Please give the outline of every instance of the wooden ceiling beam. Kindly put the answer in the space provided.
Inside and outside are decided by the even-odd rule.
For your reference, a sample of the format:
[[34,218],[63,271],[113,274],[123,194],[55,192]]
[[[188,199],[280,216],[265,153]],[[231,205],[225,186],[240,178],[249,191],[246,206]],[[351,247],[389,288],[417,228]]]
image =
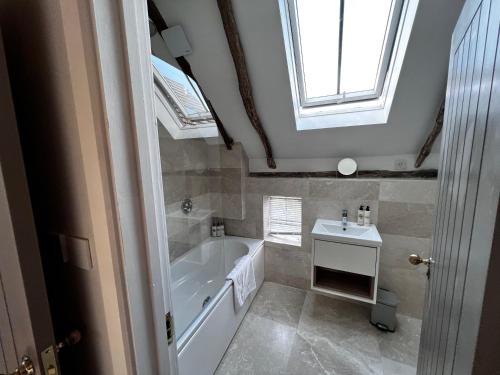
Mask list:
[[239,89],[246,112],[253,127],[257,133],[263,145],[267,160],[268,167],[272,169],[276,169],[276,164],[273,155],[270,143],[257,112],[253,96],[252,87],[247,68],[245,56],[235,19],[231,0],[217,0],[219,10],[229,47],[235,66],[239,85]]
[[445,106],[445,101],[443,101],[435,121],[435,125],[429,134],[423,146],[422,146],[415,162],[415,168],[419,168],[431,152],[434,142],[441,132],[443,126]]

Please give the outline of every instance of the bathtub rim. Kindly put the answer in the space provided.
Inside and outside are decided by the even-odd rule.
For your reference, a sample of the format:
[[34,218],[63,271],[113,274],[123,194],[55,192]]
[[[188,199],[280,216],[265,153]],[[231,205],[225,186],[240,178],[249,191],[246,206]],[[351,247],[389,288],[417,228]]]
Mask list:
[[[177,350],[179,355],[190,340],[203,323],[205,319],[214,309],[218,303],[226,293],[233,283],[231,280],[226,280],[224,284],[201,313],[191,323],[181,336],[177,340]],[[253,259],[255,255],[264,245],[264,239],[257,239],[225,235],[223,238],[225,246],[225,240],[231,240],[242,243],[248,247],[248,253]],[[199,245],[182,255],[183,258],[192,251],[196,249]],[[205,241],[201,243],[211,242],[209,241]],[[218,236],[217,239],[221,239]]]

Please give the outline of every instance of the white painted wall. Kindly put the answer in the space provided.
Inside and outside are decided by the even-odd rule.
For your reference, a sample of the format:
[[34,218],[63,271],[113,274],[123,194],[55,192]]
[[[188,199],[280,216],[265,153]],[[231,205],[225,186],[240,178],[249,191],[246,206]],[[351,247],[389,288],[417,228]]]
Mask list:
[[[285,55],[277,1],[263,0],[233,0],[234,7],[253,85],[257,108],[268,134],[276,159],[327,159],[347,156],[362,157],[416,154],[434,123],[434,119],[444,95],[451,33],[464,0],[421,0],[388,124],[298,132],[295,127]],[[182,25],[193,48],[193,53],[187,57],[199,81],[211,100],[229,132],[236,140],[243,143],[250,159],[262,158],[264,151],[247,117],[239,94],[236,75],[215,1],[193,0],[155,0],[169,25]],[[439,150],[439,142],[435,143],[434,152]]]

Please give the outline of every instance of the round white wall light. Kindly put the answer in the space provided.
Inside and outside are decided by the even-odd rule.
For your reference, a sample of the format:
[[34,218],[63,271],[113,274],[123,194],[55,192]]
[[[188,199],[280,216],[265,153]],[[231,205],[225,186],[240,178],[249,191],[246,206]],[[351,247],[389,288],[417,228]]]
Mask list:
[[351,175],[356,172],[357,168],[357,164],[355,160],[350,158],[345,158],[341,160],[340,160],[338,164],[338,172],[343,175],[347,175],[345,176]]

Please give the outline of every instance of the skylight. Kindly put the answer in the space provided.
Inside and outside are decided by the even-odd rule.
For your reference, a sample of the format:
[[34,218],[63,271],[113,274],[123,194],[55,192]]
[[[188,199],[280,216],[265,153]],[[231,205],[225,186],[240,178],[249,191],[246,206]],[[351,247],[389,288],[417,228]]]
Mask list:
[[199,89],[197,84],[180,70],[155,56],[152,55],[152,62],[161,77],[159,84],[169,103],[175,110],[177,115],[184,126],[201,124],[209,122],[214,122],[206,103]]
[[399,0],[289,0],[292,32],[301,99],[301,105],[306,106],[342,103],[348,101],[364,100],[378,97],[381,93],[388,67],[403,1]]
[[205,101],[200,89],[195,81],[190,78],[180,70],[161,59],[155,56],[151,55],[154,79],[155,109],[158,122],[167,130],[173,139],[208,138],[214,138],[219,136],[218,129]]
[[418,6],[419,0],[278,0],[280,12],[296,127],[298,131],[363,125],[387,124],[410,37]]

